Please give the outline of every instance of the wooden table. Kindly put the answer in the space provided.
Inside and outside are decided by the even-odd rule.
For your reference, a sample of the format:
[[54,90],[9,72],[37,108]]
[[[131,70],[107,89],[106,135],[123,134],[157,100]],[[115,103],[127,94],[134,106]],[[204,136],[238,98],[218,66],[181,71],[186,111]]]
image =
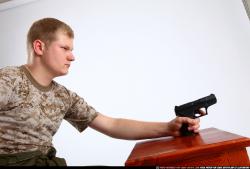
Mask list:
[[125,166],[250,166],[249,158],[248,157],[246,147],[250,146],[250,139],[242,136],[224,131],[214,128],[208,128],[200,131],[200,133],[194,136],[176,137],[163,137],[165,138],[154,139],[138,142],[133,149],[131,153],[125,163]]

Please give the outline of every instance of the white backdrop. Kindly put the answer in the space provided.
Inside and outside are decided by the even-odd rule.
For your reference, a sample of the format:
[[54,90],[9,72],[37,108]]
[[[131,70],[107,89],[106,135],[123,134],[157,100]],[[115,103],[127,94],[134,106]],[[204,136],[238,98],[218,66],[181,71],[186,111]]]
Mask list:
[[[9,65],[18,65],[26,63],[26,34],[33,21],[45,17],[55,17],[68,23],[75,31],[75,39],[74,52],[76,60],[71,67],[70,73],[66,76],[57,78],[56,80],[85,98],[87,102],[101,112],[109,116],[149,121],[168,121],[175,117],[174,106],[182,104],[214,93],[218,99],[218,103],[208,108],[208,115],[201,118],[201,129],[210,127],[214,127],[241,135],[250,137],[249,123],[250,111],[250,75],[250,23],[241,0],[141,0],[38,0],[34,2],[10,9],[0,11],[0,45],[1,57],[0,68]],[[53,142],[58,151],[57,155],[65,158],[69,165],[123,165],[137,141],[130,141],[114,139],[97,132],[89,128],[80,134],[68,123],[64,121],[55,136]]]

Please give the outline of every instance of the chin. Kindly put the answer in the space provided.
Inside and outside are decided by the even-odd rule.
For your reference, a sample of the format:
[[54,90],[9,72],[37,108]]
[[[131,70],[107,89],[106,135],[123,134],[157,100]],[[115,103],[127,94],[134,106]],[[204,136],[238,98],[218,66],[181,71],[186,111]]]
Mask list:
[[68,70],[67,72],[64,72],[60,75],[63,76],[68,74]]
[[59,76],[63,76],[68,74],[68,71],[63,71],[65,72],[58,72],[57,77]]

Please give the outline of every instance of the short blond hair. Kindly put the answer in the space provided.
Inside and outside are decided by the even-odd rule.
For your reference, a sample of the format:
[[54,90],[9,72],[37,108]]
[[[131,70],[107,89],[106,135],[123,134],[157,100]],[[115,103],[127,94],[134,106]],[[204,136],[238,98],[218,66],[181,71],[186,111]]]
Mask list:
[[63,22],[57,19],[53,18],[43,18],[33,23],[28,32],[27,37],[27,46],[28,58],[28,62],[30,62],[32,60],[33,54],[32,55],[33,49],[33,42],[38,39],[42,41],[47,45],[49,45],[51,42],[56,40],[58,31],[62,31],[64,33],[70,38],[74,38],[74,33],[70,26]]

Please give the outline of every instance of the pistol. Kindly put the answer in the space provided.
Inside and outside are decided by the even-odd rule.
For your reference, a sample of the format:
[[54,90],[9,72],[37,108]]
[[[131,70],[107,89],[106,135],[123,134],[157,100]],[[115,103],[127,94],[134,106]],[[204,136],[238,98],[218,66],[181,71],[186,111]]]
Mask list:
[[[210,95],[199,99],[185,104],[179,106],[175,106],[175,112],[176,116],[183,117],[188,117],[194,119],[208,114],[207,110],[209,106],[210,106],[216,103],[217,101],[217,100],[214,94],[210,94]],[[193,135],[194,133],[193,131],[189,131],[188,128],[188,124],[186,123],[184,123],[181,128],[180,131],[183,136]],[[200,110],[201,108],[205,108],[205,114],[201,114]]]

